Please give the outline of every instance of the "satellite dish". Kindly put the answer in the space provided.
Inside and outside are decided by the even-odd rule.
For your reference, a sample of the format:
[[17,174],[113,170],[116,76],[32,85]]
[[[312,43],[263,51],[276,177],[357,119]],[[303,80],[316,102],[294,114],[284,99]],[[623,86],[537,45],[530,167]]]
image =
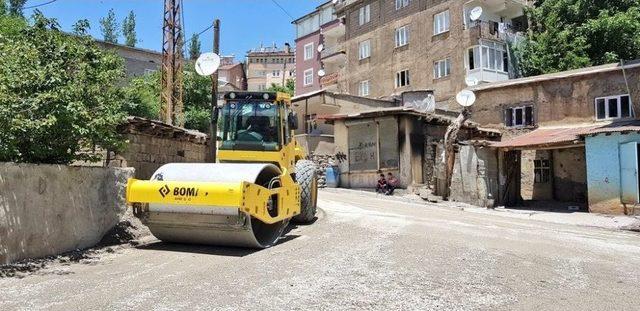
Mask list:
[[479,20],[483,12],[483,8],[479,6],[475,6],[470,12],[469,16],[471,21],[475,21]]
[[338,3],[339,0],[332,0],[332,4],[334,4]]
[[324,69],[319,69],[317,73],[319,77],[322,77],[326,75],[326,73]]
[[471,76],[467,76],[465,79],[465,81],[466,85],[470,87],[478,85],[479,81],[476,77]]
[[456,95],[456,100],[461,106],[466,107],[472,106],[476,100],[476,96],[475,95],[472,91],[468,90],[463,90]]
[[319,44],[317,48],[318,53],[319,52],[322,52],[324,50],[324,46],[323,44]]
[[202,53],[198,58],[196,62],[195,67],[197,73],[202,76],[210,76],[216,72],[220,65],[221,59],[217,54],[213,53]]

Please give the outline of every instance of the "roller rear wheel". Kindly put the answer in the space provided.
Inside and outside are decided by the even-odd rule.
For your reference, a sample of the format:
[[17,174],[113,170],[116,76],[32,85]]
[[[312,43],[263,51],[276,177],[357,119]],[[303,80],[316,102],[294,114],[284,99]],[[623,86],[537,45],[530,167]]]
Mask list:
[[296,180],[301,188],[301,213],[293,217],[293,221],[299,223],[310,223],[315,219],[317,200],[317,189],[316,166],[312,161],[306,160],[299,160],[296,164]]

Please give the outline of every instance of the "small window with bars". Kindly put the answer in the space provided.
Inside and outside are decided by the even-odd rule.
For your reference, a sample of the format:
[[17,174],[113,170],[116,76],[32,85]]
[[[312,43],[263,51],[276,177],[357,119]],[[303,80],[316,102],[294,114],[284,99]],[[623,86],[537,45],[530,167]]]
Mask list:
[[550,160],[546,160],[542,159],[540,160],[534,160],[534,182],[537,183],[548,183],[550,180],[551,173]]

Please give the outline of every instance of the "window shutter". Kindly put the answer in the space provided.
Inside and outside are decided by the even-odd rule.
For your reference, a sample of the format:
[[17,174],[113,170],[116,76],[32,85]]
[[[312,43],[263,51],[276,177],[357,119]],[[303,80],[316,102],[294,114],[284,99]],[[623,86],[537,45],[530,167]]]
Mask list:
[[505,125],[509,127],[513,126],[513,110],[512,108],[508,108],[506,109],[505,110]]
[[530,126],[534,124],[533,119],[533,108],[532,106],[529,106],[525,107],[525,125]]

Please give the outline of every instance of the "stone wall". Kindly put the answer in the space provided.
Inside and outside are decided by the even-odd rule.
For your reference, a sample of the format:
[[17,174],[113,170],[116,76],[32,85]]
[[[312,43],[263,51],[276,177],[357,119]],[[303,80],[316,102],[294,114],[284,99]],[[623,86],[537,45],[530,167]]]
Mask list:
[[206,161],[207,152],[207,135],[199,132],[186,130],[156,121],[133,117],[121,130],[128,141],[128,145],[124,151],[110,158],[108,165],[114,167],[135,167],[135,177],[139,179],[149,179],[158,167],[168,163],[185,162],[201,163]]
[[102,239],[103,235],[115,225],[126,210],[125,195],[127,179],[133,175],[133,169],[90,167],[74,167],[58,165],[47,165],[0,163],[0,264],[5,264],[28,258],[36,258],[94,246]]
[[[494,149],[475,146],[460,146],[456,156],[450,191],[450,201],[462,202],[478,206],[489,207],[493,207],[498,196],[498,167],[497,154]],[[441,162],[439,166],[444,166]],[[444,171],[443,167],[440,171]]]

